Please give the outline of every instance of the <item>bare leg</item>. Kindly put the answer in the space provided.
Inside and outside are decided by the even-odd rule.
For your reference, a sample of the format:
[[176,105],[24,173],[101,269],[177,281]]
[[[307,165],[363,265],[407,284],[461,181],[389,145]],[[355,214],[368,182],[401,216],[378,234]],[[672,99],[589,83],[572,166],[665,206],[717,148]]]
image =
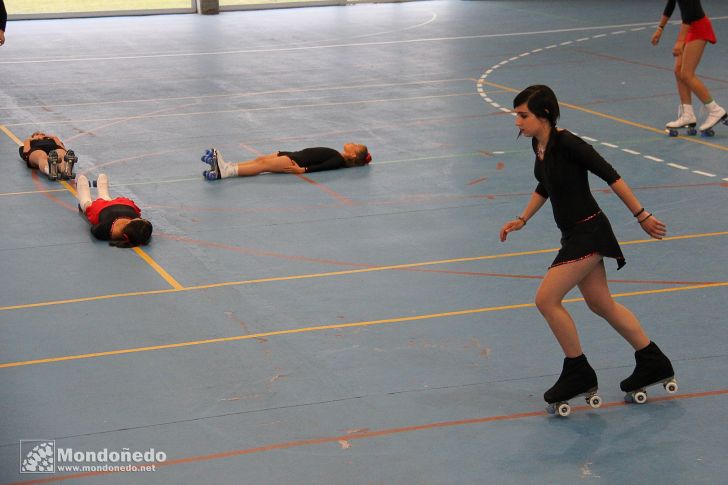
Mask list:
[[700,79],[696,76],[695,72],[703,54],[706,44],[706,40],[694,40],[685,45],[682,55],[682,68],[679,76],[681,83],[694,93],[705,105],[712,100],[710,93]]
[[29,157],[29,161],[30,165],[39,170],[46,175],[50,174],[49,173],[48,155],[41,150],[36,150],[31,153]]
[[630,343],[635,350],[644,349],[650,342],[639,321],[631,311],[622,305],[614,301],[609,291],[603,259],[579,284],[579,288],[590,310],[603,318],[624,338]]
[[113,199],[109,196],[108,182],[108,178],[106,174],[99,174],[97,181],[97,193],[98,197],[102,199],[108,201]]
[[682,68],[684,55],[684,51],[681,55],[675,58],[674,73],[676,79],[676,83],[679,96],[682,105],[692,105],[692,92],[689,86],[683,81],[682,76]]
[[582,260],[553,267],[548,270],[536,294],[535,302],[539,312],[543,315],[566,356],[571,358],[580,356],[583,352],[580,343],[577,330],[572,318],[563,305],[562,300],[569,291],[575,287],[595,269],[602,259],[601,255],[595,254]]
[[237,163],[237,175],[242,177],[247,176],[253,176],[265,172],[282,173],[286,173],[286,168],[296,165],[293,160],[286,156],[279,156],[276,154],[269,154],[249,161]]
[[79,175],[76,180],[76,195],[79,205],[84,213],[86,209],[92,202],[88,180],[85,175]]

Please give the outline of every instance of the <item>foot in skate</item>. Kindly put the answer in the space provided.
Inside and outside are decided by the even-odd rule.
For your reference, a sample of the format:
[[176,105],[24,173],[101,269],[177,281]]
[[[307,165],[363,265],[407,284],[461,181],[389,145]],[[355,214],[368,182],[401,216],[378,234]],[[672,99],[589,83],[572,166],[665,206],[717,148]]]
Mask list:
[[54,181],[59,178],[59,163],[60,163],[58,154],[56,150],[52,150],[48,155],[48,176],[47,174],[49,180]]
[[554,386],[544,393],[544,399],[548,405],[546,409],[549,414],[557,413],[561,416],[568,416],[570,412],[569,400],[579,396],[585,396],[588,404],[595,409],[601,406],[602,400],[597,394],[598,385],[596,373],[589,364],[585,355],[574,358],[565,358],[561,374]]
[[678,384],[673,375],[671,377],[645,385],[638,389],[632,391],[628,391],[624,398],[625,402],[629,403],[644,404],[647,400],[647,388],[652,386],[661,384],[668,393],[673,394],[678,391]]
[[65,171],[62,174],[63,179],[70,180],[74,179],[76,176],[73,170],[74,166],[77,162],[78,158],[73,150],[68,150],[64,158],[66,165]]
[[646,388],[658,384],[662,384],[669,393],[673,393],[677,391],[677,382],[674,377],[675,374],[670,361],[662,352],[653,341],[644,348],[635,352],[635,357],[636,365],[632,374],[620,383],[620,389],[628,394],[624,397],[626,402],[635,402],[641,404],[647,401]]
[[705,122],[700,126],[700,132],[702,137],[713,137],[715,134],[713,127],[720,123],[728,125],[728,113],[722,110],[723,115],[719,117],[720,113],[713,115],[714,114],[709,115]]
[[671,137],[675,137],[679,135],[679,130],[683,129],[687,129],[687,134],[693,136],[697,134],[697,130],[695,129],[697,122],[692,105],[688,104],[680,104],[678,111],[678,117],[676,120],[666,123],[666,131]]
[[218,165],[218,160],[220,156],[218,150],[214,148],[210,148],[212,149],[208,149],[202,157],[202,161],[210,165],[210,170],[206,170],[202,173],[206,180],[212,181],[222,179],[219,163]]
[[602,398],[597,394],[598,388],[592,388],[586,392],[578,394],[566,400],[561,400],[552,403],[548,403],[545,410],[550,414],[558,414],[559,416],[566,417],[571,413],[571,407],[568,401],[577,397],[584,396],[586,402],[590,407],[595,409],[600,407],[602,404]]

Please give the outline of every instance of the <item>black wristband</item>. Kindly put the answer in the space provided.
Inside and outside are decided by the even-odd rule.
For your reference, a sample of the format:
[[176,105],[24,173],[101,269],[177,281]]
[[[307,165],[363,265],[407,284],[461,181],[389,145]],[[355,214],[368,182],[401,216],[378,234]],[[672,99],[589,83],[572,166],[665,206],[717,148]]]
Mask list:
[[641,208],[638,212],[633,214],[634,217],[637,217],[645,211],[645,207]]
[[640,224],[642,223],[651,217],[652,217],[652,214],[649,214],[649,215],[642,219],[643,220],[638,220],[639,225]]
[[517,216],[516,218],[524,223],[524,227],[527,223],[526,219],[520,216]]

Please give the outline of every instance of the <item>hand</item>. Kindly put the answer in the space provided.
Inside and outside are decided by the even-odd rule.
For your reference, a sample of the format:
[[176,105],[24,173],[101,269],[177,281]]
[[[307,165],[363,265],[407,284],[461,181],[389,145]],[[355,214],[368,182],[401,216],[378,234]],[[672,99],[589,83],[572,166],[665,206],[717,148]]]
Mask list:
[[291,164],[290,165],[283,168],[283,172],[286,173],[297,174],[301,174],[305,173],[305,168],[298,166],[295,162],[291,160]]
[[640,221],[640,225],[645,232],[653,238],[658,239],[662,239],[666,234],[666,225],[661,221],[653,216],[648,215]]
[[684,42],[679,40],[677,41],[676,41],[673,48],[672,53],[674,57],[678,57],[682,54],[684,46]]
[[3,30],[0,30],[0,46],[2,46],[5,42],[5,34]]
[[655,32],[653,34],[651,40],[652,45],[656,46],[659,42],[660,41],[663,30],[659,28],[657,28]]
[[506,241],[508,233],[522,229],[526,225],[523,221],[519,219],[515,219],[504,224],[500,231],[500,241],[502,242]]

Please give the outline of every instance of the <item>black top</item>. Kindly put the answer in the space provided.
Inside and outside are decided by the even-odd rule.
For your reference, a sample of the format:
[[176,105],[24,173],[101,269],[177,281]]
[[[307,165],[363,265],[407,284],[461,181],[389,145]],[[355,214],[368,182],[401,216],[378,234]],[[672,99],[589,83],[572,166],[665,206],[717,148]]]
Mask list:
[[668,0],[663,15],[669,18],[673,13],[676,3],[678,4],[681,14],[682,22],[686,25],[701,19],[706,16],[701,5],[700,0]]
[[113,224],[117,219],[122,218],[134,219],[140,216],[131,206],[118,204],[116,205],[111,205],[101,210],[99,214],[99,223],[91,227],[91,232],[94,237],[101,240],[111,240],[111,228]]
[[[555,220],[559,228],[563,230],[571,228],[578,222],[598,212],[600,209],[591,192],[588,181],[588,172],[592,172],[610,185],[621,178],[614,168],[595,151],[593,147],[580,138],[566,130],[561,130],[554,135],[548,146],[544,160],[536,159],[534,173],[539,183],[534,191],[545,198],[550,198]],[[535,153],[538,141],[533,137],[532,143]]]
[[7,15],[6,9],[4,5],[4,1],[0,0],[0,30],[5,31],[6,27]]
[[342,155],[336,150],[324,147],[317,147],[313,148],[307,148],[300,151],[293,152],[279,151],[278,156],[288,156],[300,166],[304,168],[307,173],[341,168],[345,166],[345,161]]

